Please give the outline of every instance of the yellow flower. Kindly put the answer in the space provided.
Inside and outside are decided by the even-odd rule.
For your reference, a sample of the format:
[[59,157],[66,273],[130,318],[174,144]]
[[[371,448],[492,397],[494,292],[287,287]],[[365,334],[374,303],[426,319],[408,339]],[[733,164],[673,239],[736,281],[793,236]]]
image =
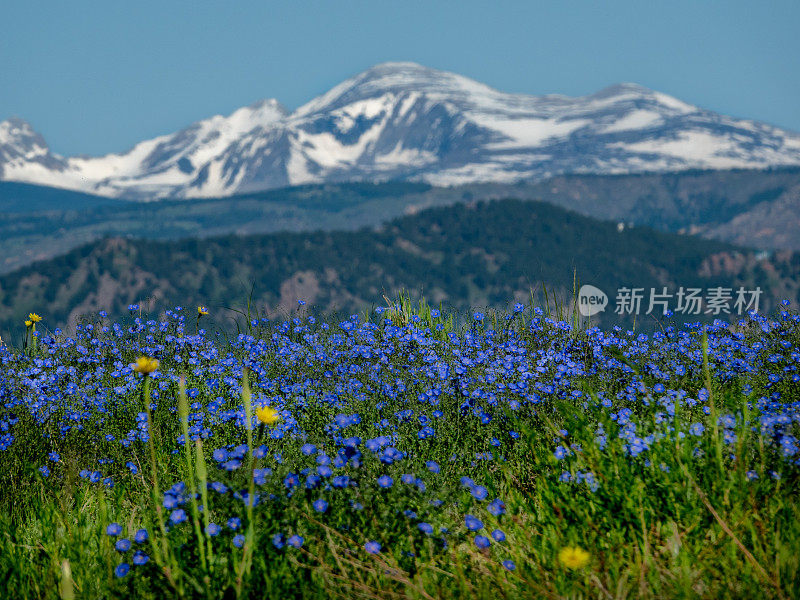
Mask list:
[[26,327],[29,328],[33,325],[33,321],[29,320],[26,320],[25,323]]
[[564,547],[559,553],[559,559],[567,568],[574,569],[578,569],[584,567],[588,562],[590,557],[589,553],[579,547]]
[[280,420],[280,415],[277,411],[268,406],[257,408],[256,415],[259,421],[264,424],[269,425],[274,424]]
[[197,307],[198,317],[208,315],[208,311],[207,307],[203,306],[199,306]]
[[142,356],[137,359],[133,370],[144,375],[148,375],[158,369],[159,365],[159,361],[154,358]]
[[29,320],[33,323],[37,323],[41,321],[42,317],[35,313],[30,313],[28,316],[28,320]]

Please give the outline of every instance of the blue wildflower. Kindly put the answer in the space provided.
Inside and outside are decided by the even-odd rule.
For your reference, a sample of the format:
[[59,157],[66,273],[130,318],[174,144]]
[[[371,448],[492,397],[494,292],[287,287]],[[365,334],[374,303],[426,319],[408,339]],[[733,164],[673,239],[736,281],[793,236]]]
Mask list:
[[187,520],[187,515],[184,510],[179,508],[172,511],[170,515],[169,520],[174,524],[179,524]]
[[483,527],[483,523],[476,517],[472,515],[465,515],[465,524],[467,528],[471,531],[477,531]]
[[705,427],[700,423],[693,423],[689,428],[689,433],[695,436],[701,436],[705,430]]
[[492,531],[491,535],[493,539],[497,542],[502,542],[506,540],[506,538],[505,533],[498,529],[496,529]]
[[475,486],[471,489],[471,493],[474,498],[480,501],[486,499],[488,495],[488,491],[485,487],[481,486]]
[[114,572],[116,577],[121,578],[125,577],[128,573],[130,569],[130,565],[126,563],[121,563],[115,568]]
[[487,506],[487,510],[494,516],[499,516],[505,513],[505,505],[503,501],[498,498],[490,502]]
[[302,453],[309,456],[314,454],[317,452],[317,448],[313,444],[305,443],[301,448]]

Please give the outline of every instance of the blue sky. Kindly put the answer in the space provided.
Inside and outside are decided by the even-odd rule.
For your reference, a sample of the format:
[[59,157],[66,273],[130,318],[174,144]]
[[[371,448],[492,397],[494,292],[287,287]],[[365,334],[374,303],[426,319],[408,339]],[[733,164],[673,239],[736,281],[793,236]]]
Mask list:
[[445,1],[256,0],[214,1],[41,1],[5,3],[0,20],[0,120],[14,115],[28,120],[60,154],[98,154],[125,150],[139,140],[174,131],[194,121],[272,96],[293,109],[341,81],[379,62],[407,60],[468,76],[505,91],[534,94],[557,93],[583,95],[620,81],[632,81],[722,113],[761,120],[800,132],[800,1],[627,1]]

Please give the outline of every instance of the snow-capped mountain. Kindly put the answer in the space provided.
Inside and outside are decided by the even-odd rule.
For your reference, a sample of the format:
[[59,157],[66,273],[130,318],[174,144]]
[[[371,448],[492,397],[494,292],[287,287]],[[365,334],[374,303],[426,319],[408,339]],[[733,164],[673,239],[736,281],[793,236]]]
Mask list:
[[13,119],[0,123],[0,179],[28,182],[90,192],[101,195],[140,198],[150,198],[162,196],[205,196],[224,195],[236,190],[236,180],[223,183],[224,177],[213,171],[214,163],[233,144],[255,129],[267,127],[286,118],[289,112],[275,100],[265,100],[240,109],[226,117],[216,116],[196,123],[176,133],[141,142],[125,153],[94,157],[79,156],[65,159],[50,152],[41,136],[34,132],[30,125],[20,119]]
[[111,196],[148,199],[163,197],[210,197],[300,184],[357,180],[413,179],[443,185],[483,181],[511,182],[568,173],[621,173],[694,169],[760,168],[800,164],[800,135],[758,122],[723,116],[634,84],[618,84],[588,96],[574,98],[560,95],[534,96],[503,93],[468,78],[410,63],[387,63],[376,66],[344,82],[291,113],[274,100],[266,100],[236,111],[227,117],[215,116],[173,134],[142,142],[127,152],[99,157],[61,157],[50,152],[41,136],[20,118],[0,122],[0,179],[30,182]]

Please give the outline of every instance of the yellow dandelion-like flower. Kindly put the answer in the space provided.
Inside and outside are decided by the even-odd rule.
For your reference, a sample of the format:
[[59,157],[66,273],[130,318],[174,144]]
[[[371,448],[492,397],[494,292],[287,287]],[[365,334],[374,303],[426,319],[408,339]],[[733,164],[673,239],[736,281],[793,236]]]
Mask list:
[[33,321],[29,320],[26,320],[25,323],[26,327],[29,328],[33,325]]
[[280,420],[280,414],[275,410],[268,406],[257,408],[256,413],[257,418],[260,422],[266,425],[272,425]]
[[208,315],[208,308],[204,306],[198,306],[197,309],[198,317]]
[[157,370],[159,366],[159,361],[154,358],[143,356],[137,359],[135,364],[133,370],[144,375],[148,375],[153,372]]
[[561,563],[571,569],[578,569],[584,567],[588,562],[590,557],[589,553],[579,547],[565,547],[560,551],[558,556]]
[[35,313],[30,313],[28,316],[28,320],[32,322],[33,323],[37,323],[41,321],[42,317]]

